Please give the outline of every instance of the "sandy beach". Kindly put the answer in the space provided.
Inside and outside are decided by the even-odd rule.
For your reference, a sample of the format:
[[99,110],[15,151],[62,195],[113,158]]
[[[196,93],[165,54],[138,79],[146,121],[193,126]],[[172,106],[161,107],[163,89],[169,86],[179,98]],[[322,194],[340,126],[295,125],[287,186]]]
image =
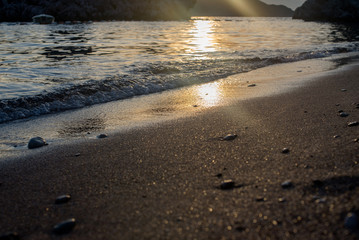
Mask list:
[[[359,239],[358,223],[352,227],[345,226],[347,213],[359,214],[359,126],[347,126],[359,119],[359,64],[354,65],[318,78],[290,91],[270,96],[251,98],[215,108],[193,116],[156,124],[149,127],[133,129],[107,138],[88,141],[73,145],[47,146],[28,156],[0,163],[0,204],[1,208],[0,235],[16,233],[19,239]],[[67,233],[58,235],[53,232],[53,225],[74,217],[77,224]],[[72,197],[67,203],[55,204],[56,198],[67,193]],[[222,139],[228,134],[238,135],[235,139],[228,141]],[[229,181],[227,189],[223,189],[222,181]]]

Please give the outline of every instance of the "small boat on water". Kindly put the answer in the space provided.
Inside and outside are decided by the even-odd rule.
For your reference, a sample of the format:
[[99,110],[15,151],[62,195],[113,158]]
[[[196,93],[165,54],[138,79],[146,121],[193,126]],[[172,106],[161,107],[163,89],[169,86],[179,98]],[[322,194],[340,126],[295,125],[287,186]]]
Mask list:
[[32,18],[34,23],[43,24],[50,24],[54,23],[55,18],[53,16],[45,14],[39,14],[41,15],[37,15],[33,17]]

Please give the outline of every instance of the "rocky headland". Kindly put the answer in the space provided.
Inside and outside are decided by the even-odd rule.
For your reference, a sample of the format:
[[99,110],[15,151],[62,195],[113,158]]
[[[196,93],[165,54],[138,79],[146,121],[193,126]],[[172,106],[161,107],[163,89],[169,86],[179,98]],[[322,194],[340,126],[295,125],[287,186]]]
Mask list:
[[316,21],[339,22],[357,22],[359,19],[359,1],[355,0],[307,0],[303,5],[295,10],[293,17],[295,19],[302,19],[308,21]]

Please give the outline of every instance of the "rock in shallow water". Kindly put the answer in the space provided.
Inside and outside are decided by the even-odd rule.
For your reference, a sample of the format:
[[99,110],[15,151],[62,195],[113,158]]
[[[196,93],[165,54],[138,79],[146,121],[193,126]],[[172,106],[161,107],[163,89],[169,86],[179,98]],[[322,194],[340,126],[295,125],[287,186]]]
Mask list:
[[42,147],[46,145],[48,145],[44,139],[40,137],[35,137],[31,139],[30,140],[28,143],[28,149],[32,149]]
[[58,224],[53,227],[53,233],[59,235],[70,233],[72,231],[76,224],[76,220],[73,218],[72,218]]

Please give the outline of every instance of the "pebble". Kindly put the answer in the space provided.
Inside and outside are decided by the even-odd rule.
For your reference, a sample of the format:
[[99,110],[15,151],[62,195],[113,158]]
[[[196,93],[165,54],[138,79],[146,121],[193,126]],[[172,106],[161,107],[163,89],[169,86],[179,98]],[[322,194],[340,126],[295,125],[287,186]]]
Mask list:
[[348,123],[348,126],[351,127],[358,126],[359,124],[359,122],[355,121],[353,122]]
[[236,137],[237,139],[237,135],[235,134],[229,134],[227,135],[220,140],[226,141],[230,141],[235,139]]
[[246,87],[254,87],[258,85],[255,84],[250,84]]
[[75,156],[75,157],[79,157],[81,154],[80,153],[76,153]]
[[336,138],[340,138],[340,135],[334,135],[333,138],[338,139]]
[[97,136],[97,138],[102,139],[102,138],[106,138],[109,136],[106,134],[101,134]]
[[235,182],[233,180],[227,179],[229,180],[225,180],[221,183],[220,188],[220,189],[225,190],[229,190],[234,188],[235,186]]
[[346,92],[348,90],[346,89],[341,89],[342,92]]
[[342,117],[348,117],[349,115],[349,114],[345,112],[343,112],[339,113],[339,116]]
[[280,198],[279,197],[278,202],[282,203],[286,202],[286,199],[284,198]]
[[76,220],[73,218],[71,218],[58,224],[53,227],[53,233],[59,235],[70,233],[74,228],[76,224]]
[[18,234],[19,233],[13,232],[10,232],[6,233],[2,235],[0,235],[0,240],[19,240],[20,238]]
[[357,230],[359,227],[359,221],[358,216],[354,213],[348,213],[345,219],[344,226],[349,229],[355,231],[353,230]]
[[223,176],[223,174],[221,173],[219,173],[215,176],[218,178],[222,178]]
[[48,145],[44,139],[40,137],[33,137],[35,138],[31,138],[28,143],[28,149],[32,149],[42,147],[46,145]]
[[199,107],[199,105],[193,105],[194,109],[195,108]]
[[256,198],[256,201],[259,202],[265,202],[267,199],[263,197],[260,197],[260,196]]
[[287,148],[283,148],[282,151],[283,154],[287,154],[291,151]]
[[68,194],[64,195],[62,195],[56,198],[55,203],[56,204],[63,204],[68,202],[69,200],[70,202],[71,196]]
[[283,189],[288,189],[293,187],[293,183],[289,180],[285,181],[281,184],[281,185]]

